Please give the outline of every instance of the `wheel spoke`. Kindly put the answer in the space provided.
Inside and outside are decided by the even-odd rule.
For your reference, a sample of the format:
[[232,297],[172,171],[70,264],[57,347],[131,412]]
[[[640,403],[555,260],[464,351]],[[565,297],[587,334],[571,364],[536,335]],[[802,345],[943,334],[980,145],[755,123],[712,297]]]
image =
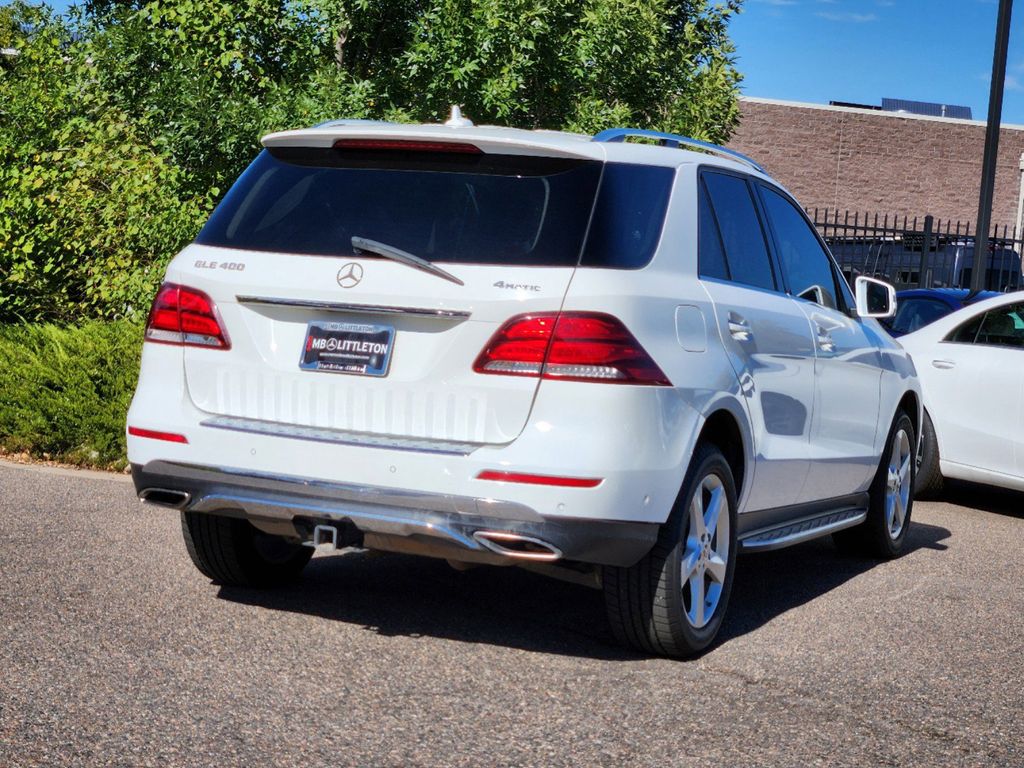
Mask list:
[[681,575],[683,581],[688,581],[693,575],[700,561],[700,547],[694,548],[688,545],[683,557],[681,565]]
[[689,537],[701,540],[706,532],[706,528],[704,518],[704,511],[702,487],[698,487],[697,491],[694,495],[690,505],[690,524]]
[[889,471],[891,475],[895,475],[898,470],[901,463],[901,443],[900,436],[898,433],[893,440],[890,453],[889,466]]
[[907,484],[909,480],[909,475],[911,456],[908,454],[899,469],[899,476],[901,485]]
[[904,521],[905,511],[904,503],[902,498],[902,494],[893,494],[893,514],[890,526],[890,531],[894,533],[898,532],[902,527]]
[[717,529],[723,506],[724,498],[724,488],[720,486],[712,490],[708,505],[703,517],[705,529],[709,537],[714,537]]
[[689,581],[689,585],[691,593],[691,622],[696,627],[700,627],[704,625],[704,609],[705,593],[704,576],[702,572],[697,572]]
[[726,575],[727,565],[724,559],[715,551],[707,563],[707,571],[713,580],[719,584],[724,584]]

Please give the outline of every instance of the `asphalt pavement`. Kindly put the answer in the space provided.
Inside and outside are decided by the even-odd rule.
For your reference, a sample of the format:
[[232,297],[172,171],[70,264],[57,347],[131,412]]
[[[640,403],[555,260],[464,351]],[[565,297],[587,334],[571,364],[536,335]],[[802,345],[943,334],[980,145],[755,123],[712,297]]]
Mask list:
[[1024,496],[963,485],[942,502],[917,503],[906,556],[882,563],[843,557],[827,539],[740,560],[728,617],[718,644],[698,660],[683,662],[644,657],[616,647],[605,625],[600,592],[511,568],[481,568],[458,573],[440,561],[356,552],[316,556],[296,586],[268,593],[219,587],[197,573],[184,550],[177,513],[140,506],[126,477],[0,464],[0,766],[321,766],[561,766],[941,766],[1024,766]]

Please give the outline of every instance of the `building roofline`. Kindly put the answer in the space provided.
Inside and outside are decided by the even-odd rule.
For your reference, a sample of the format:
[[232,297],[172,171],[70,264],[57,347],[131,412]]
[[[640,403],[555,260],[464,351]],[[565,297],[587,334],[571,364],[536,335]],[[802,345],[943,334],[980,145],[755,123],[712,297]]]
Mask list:
[[[745,96],[741,95],[738,100],[742,102],[844,113],[849,114],[857,114],[871,116],[936,122],[963,125],[986,127],[988,121],[973,120],[925,115],[903,112],[895,112],[878,109],[869,109],[835,106],[758,97]],[[1024,131],[1024,125],[1001,123],[1001,129]]]

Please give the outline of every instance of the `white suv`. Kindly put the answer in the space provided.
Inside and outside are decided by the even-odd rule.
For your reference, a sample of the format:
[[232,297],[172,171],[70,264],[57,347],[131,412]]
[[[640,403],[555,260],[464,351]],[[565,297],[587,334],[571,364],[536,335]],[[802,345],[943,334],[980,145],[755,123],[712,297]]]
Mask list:
[[128,418],[128,451],[139,497],[180,509],[185,543],[198,569],[218,583],[268,586],[298,575],[316,546],[359,547],[445,558],[453,563],[526,564],[602,585],[615,636],[643,651],[674,656],[696,654],[711,643],[724,617],[738,552],[777,548],[825,535],[880,556],[898,555],[909,528],[920,393],[912,362],[871,317],[892,315],[895,299],[889,286],[861,279],[855,299],[799,205],[752,161],[726,149],[678,136],[622,129],[593,136],[476,126],[457,115],[443,126],[340,121],[264,137],[265,149],[234,185],[195,240],[172,261],[149,316],[139,382]]

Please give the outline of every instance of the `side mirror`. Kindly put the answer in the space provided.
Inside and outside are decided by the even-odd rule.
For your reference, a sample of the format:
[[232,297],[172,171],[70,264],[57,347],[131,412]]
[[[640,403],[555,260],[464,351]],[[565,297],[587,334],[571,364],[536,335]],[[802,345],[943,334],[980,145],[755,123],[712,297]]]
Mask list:
[[881,319],[892,318],[896,312],[896,292],[893,286],[883,281],[859,275],[855,280],[856,307],[858,315],[863,318],[876,318]]

